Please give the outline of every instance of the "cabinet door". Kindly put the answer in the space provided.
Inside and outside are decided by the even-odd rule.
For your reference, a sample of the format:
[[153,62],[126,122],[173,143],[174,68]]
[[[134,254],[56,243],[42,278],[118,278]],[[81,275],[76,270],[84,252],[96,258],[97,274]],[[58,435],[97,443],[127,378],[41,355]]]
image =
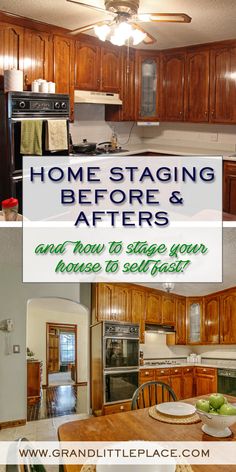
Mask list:
[[160,58],[157,54],[153,55],[142,53],[137,56],[137,61],[138,91],[137,114],[137,119],[141,121],[155,121],[160,119]]
[[111,320],[112,318],[112,313],[114,294],[114,284],[109,284],[101,283],[96,285],[96,321],[100,321]]
[[215,344],[219,344],[219,296],[209,296],[204,298],[204,313],[202,327],[202,342],[205,343]]
[[217,389],[217,386],[215,377],[198,374],[196,377],[196,393],[195,391],[196,396],[198,396],[207,395],[212,393],[216,393]]
[[126,322],[131,321],[131,295],[132,291],[129,287],[125,287],[119,284],[115,284],[114,287],[113,295],[112,299],[111,318],[112,320],[121,322],[124,321]]
[[74,42],[70,39],[58,36],[55,36],[53,41],[54,45],[54,80],[56,83],[56,93],[69,94],[71,98],[71,114],[73,118],[74,104]]
[[186,367],[183,369],[182,397],[184,399],[188,399],[193,397],[194,395],[194,375],[193,368],[189,367],[190,368]]
[[9,24],[0,22],[0,89],[3,89],[4,85],[4,79],[3,75],[5,70],[14,68],[18,69],[22,69],[23,47],[23,38],[24,32],[23,28]]
[[171,375],[170,380],[170,385],[175,394],[177,398],[177,400],[180,400],[182,397],[182,375],[180,374],[178,375]]
[[190,344],[201,344],[202,334],[202,299],[196,298],[197,299],[189,298],[187,301],[187,343]]
[[100,48],[92,43],[79,42],[77,40],[75,50],[75,87],[82,90],[96,91],[100,89]]
[[[167,390],[161,387],[163,386],[158,386],[157,389],[157,401],[158,405],[159,403],[171,401],[171,400],[169,397],[169,395],[168,390]],[[160,376],[160,377],[157,375],[155,380],[158,381],[162,382],[170,386],[170,381],[171,383],[170,376]]]
[[176,310],[175,297],[167,294],[162,296],[162,323],[165,324],[175,325],[176,319]]
[[40,32],[28,30],[26,29],[24,32],[24,72],[25,88],[31,91],[31,85],[33,81],[40,78],[48,80],[49,68],[49,35],[45,33],[40,33]]
[[236,215],[236,163],[228,161],[224,161],[224,168],[223,183],[224,181],[223,188],[223,211],[233,215]]
[[132,289],[131,297],[132,295],[131,304],[131,315],[132,323],[139,323],[140,327],[140,343],[144,343],[145,341],[145,337],[144,339],[145,334],[144,329],[145,331],[145,327],[146,305],[146,295],[144,290]]
[[163,109],[162,118],[166,121],[184,121],[184,94],[185,72],[185,54],[180,54],[169,54],[163,56],[162,63],[162,89]]
[[146,322],[149,323],[161,323],[162,321],[162,300],[161,295],[151,293],[147,293],[147,301],[146,318]]
[[231,292],[220,295],[220,344],[236,344],[236,290]]
[[181,345],[187,344],[186,343],[186,299],[184,298],[176,298],[176,341],[175,339],[176,344]]
[[196,51],[187,53],[186,72],[185,97],[186,106],[185,113],[185,120],[192,122],[208,122],[209,118],[209,86],[210,64],[209,53],[208,49],[203,51]]
[[234,81],[232,79],[232,75],[235,71],[233,65],[233,59],[234,50],[229,47],[225,47],[211,51],[211,78],[210,87],[211,91],[210,114],[210,120],[213,122],[229,123],[233,121],[233,111],[234,107],[233,94],[233,87],[235,87]]
[[109,47],[105,48],[103,47],[101,50],[101,90],[105,92],[112,92],[119,93],[120,89],[120,81],[121,83],[120,76],[120,48],[113,48]]

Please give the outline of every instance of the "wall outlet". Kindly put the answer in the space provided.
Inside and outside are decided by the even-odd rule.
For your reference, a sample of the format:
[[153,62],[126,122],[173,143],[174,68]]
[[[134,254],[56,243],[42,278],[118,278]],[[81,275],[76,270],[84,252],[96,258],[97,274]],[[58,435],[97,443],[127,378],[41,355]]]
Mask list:
[[19,354],[20,352],[20,345],[13,345],[13,353],[15,354]]
[[210,140],[211,138],[211,142],[218,142],[218,133],[212,133],[211,136]]

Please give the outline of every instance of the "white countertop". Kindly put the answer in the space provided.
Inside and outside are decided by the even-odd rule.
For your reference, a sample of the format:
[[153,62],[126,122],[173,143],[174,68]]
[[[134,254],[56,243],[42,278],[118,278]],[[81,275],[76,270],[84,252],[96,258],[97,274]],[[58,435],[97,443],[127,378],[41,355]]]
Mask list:
[[169,368],[173,368],[171,369],[182,367],[197,367],[206,368],[227,369],[236,369],[236,360],[235,362],[235,366],[231,365],[228,364],[227,361],[222,361],[222,364],[220,365],[213,362],[208,364],[204,363],[182,363],[180,362],[176,364],[171,364],[151,365],[146,365],[140,366],[140,370],[158,369]]
[[146,145],[141,143],[134,145],[127,145],[128,151],[123,153],[113,154],[116,156],[126,156],[136,154],[141,154],[145,153],[152,152],[167,154],[171,155],[194,156],[223,156],[224,160],[236,161],[236,152],[216,149],[215,150],[203,148],[195,148],[190,146],[188,147],[176,145],[155,144],[151,145]]

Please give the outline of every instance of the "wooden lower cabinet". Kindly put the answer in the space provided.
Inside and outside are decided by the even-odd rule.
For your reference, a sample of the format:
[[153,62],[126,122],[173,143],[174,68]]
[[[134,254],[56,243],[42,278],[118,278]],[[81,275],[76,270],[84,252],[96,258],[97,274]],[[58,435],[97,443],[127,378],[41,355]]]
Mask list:
[[177,368],[179,369],[171,369],[170,384],[171,387],[175,394],[177,398],[177,400],[180,400],[182,397],[182,387],[183,381],[182,372],[182,368]]
[[34,404],[40,401],[41,396],[42,380],[42,363],[39,361],[28,361],[27,364],[27,403],[30,404]]
[[123,402],[115,404],[109,405],[104,405],[103,408],[102,414],[105,415],[107,415],[129,411],[131,410],[131,401],[127,402]]
[[182,398],[185,399],[192,398],[194,395],[194,368],[192,367],[184,367],[183,370],[182,392]]
[[196,367],[198,368],[195,368],[195,395],[198,396],[205,395],[218,392],[217,391],[217,369],[200,367]]

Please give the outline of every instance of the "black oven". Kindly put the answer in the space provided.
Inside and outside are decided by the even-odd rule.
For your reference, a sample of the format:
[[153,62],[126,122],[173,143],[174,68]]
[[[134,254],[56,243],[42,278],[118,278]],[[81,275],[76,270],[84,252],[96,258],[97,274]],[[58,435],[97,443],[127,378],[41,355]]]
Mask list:
[[134,370],[130,370],[114,371],[104,372],[104,404],[111,403],[120,402],[132,399],[134,393],[139,385],[139,373],[138,368]]
[[103,351],[104,355],[104,369],[115,369],[134,368],[139,366],[139,325],[137,324],[106,322],[104,324]]

